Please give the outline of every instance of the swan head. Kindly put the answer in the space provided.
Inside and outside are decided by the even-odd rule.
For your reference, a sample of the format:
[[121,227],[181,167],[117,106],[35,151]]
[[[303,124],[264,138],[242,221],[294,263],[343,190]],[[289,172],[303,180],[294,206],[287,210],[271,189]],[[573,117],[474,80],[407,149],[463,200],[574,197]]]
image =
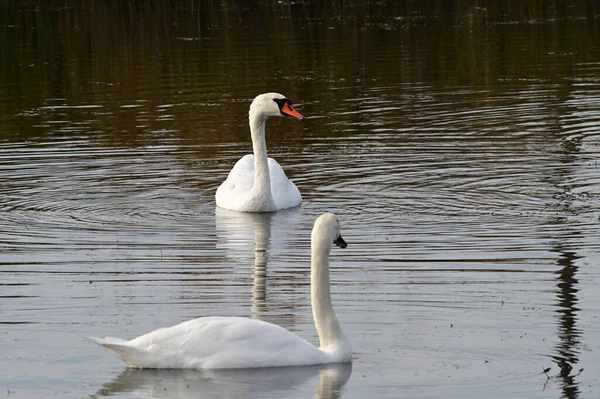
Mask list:
[[347,244],[341,235],[338,218],[334,213],[325,213],[317,218],[315,222],[311,237],[313,241],[319,241],[325,239],[330,243],[333,243],[341,248],[346,248]]
[[265,117],[276,116],[281,116],[292,117],[303,121],[305,117],[294,109],[292,101],[281,94],[277,93],[266,93],[257,96],[253,101],[250,107],[250,115],[260,115]]

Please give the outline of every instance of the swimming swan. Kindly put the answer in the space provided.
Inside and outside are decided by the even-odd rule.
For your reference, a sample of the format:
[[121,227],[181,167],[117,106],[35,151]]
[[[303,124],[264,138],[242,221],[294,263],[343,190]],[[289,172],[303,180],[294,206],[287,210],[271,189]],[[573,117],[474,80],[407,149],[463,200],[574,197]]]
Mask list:
[[335,314],[330,297],[329,258],[332,242],[344,249],[347,245],[340,234],[338,218],[333,213],[326,213],[317,218],[311,235],[311,300],[313,316],[320,341],[320,347],[318,348],[291,332],[279,326],[259,320],[239,317],[206,317],[190,320],[169,328],[162,328],[128,341],[110,337],[102,338],[91,337],[92,340],[112,351],[130,367],[138,368],[219,369],[296,366],[350,362],[352,353],[351,345],[343,332]]
[[290,116],[302,120],[306,119],[292,105],[291,101],[281,94],[275,93],[266,93],[256,97],[250,106],[249,120],[253,149],[253,154],[246,155],[239,160],[230,172],[227,178],[218,188],[216,194],[216,202],[218,206],[227,209],[246,212],[270,212],[297,206],[303,201],[297,186],[289,180],[280,165],[273,158],[268,158],[265,139],[265,127],[266,119],[270,116]]

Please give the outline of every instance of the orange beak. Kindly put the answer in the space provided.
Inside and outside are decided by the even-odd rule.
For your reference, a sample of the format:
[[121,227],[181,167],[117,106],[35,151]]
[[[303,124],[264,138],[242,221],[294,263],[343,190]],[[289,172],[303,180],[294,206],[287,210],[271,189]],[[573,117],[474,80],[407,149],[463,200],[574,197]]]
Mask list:
[[296,118],[300,120],[304,120],[305,118],[304,116],[294,109],[295,108],[287,103],[285,103],[281,109],[282,114],[288,116],[290,116]]

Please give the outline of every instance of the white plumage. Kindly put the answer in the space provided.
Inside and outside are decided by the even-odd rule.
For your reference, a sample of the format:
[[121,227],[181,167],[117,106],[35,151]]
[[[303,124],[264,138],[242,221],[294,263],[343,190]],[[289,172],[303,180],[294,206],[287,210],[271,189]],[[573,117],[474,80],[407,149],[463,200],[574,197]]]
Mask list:
[[[255,209],[260,209],[260,205],[257,200],[251,201],[249,195],[253,188],[255,179],[254,154],[247,154],[238,161],[230,172],[225,182],[218,188],[216,196],[217,205],[226,209],[248,212],[259,212]],[[268,158],[268,172],[270,180],[270,190],[274,205],[273,210],[279,210],[291,208],[297,206],[303,201],[299,190],[295,184],[289,180],[279,163],[274,158]]]
[[111,350],[130,367],[144,368],[220,369],[287,366],[328,363],[323,353],[305,340],[279,326],[258,320],[239,317],[205,317],[190,320],[169,328],[162,328],[128,341],[110,337],[93,340]]

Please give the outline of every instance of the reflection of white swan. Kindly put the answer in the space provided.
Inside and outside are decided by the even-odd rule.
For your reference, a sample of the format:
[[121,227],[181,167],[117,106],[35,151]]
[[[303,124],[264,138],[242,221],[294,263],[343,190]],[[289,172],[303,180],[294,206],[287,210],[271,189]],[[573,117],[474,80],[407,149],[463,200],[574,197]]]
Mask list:
[[[254,257],[252,299],[252,312],[266,312],[269,308],[267,301],[267,281],[269,253],[284,253],[289,251],[290,237],[289,232],[297,226],[300,215],[299,208],[293,208],[274,213],[242,213],[227,210],[217,207],[215,213],[217,239],[217,247],[224,250],[230,257],[238,253],[247,261],[252,253]],[[269,321],[269,314],[263,314],[259,316],[255,314],[258,318]],[[287,324],[280,319],[277,324],[282,325]],[[279,315],[275,317],[281,318],[283,316]]]
[[267,157],[267,153],[265,137],[265,124],[268,117],[273,116],[290,116],[304,121],[303,116],[293,108],[291,101],[281,94],[275,93],[266,93],[256,97],[251,104],[249,114],[249,120],[253,149],[253,155],[246,155],[238,161],[230,172],[227,178],[218,188],[216,194],[216,202],[218,206],[227,209],[246,212],[271,212],[296,206],[300,204],[302,200],[299,190],[287,177],[279,164],[273,159]]
[[206,398],[243,398],[292,397],[295,392],[301,392],[306,397],[306,390],[313,388],[303,386],[319,374],[319,382],[315,396],[320,399],[333,398],[339,397],[340,389],[346,384],[352,372],[352,363],[338,363],[327,365],[296,367],[193,371],[189,370],[150,370],[128,369],[112,381],[104,385],[99,391],[98,396],[111,396],[123,392],[132,393],[138,396],[146,398],[151,397],[156,399],[169,398],[189,399]]
[[241,213],[217,207],[215,209],[215,224],[217,236],[217,241],[216,246],[225,252],[227,257],[233,254],[241,253],[245,256],[252,251],[253,248],[259,247],[266,248],[270,247],[272,224],[280,226],[289,218],[284,215],[298,215],[300,208],[295,208],[273,213]]
[[93,339],[99,344],[111,350],[130,367],[147,368],[186,368],[209,369],[290,366],[310,365],[351,361],[352,350],[350,344],[343,332],[333,309],[330,293],[329,270],[329,258],[332,242],[345,249],[346,245],[340,234],[338,219],[334,214],[329,213],[320,216],[316,221],[311,235],[311,300],[315,324],[320,340],[320,348],[316,348],[305,340],[279,326],[258,320],[234,317],[206,317],[191,320],[169,328],[159,329],[129,341],[125,341],[117,338]]

